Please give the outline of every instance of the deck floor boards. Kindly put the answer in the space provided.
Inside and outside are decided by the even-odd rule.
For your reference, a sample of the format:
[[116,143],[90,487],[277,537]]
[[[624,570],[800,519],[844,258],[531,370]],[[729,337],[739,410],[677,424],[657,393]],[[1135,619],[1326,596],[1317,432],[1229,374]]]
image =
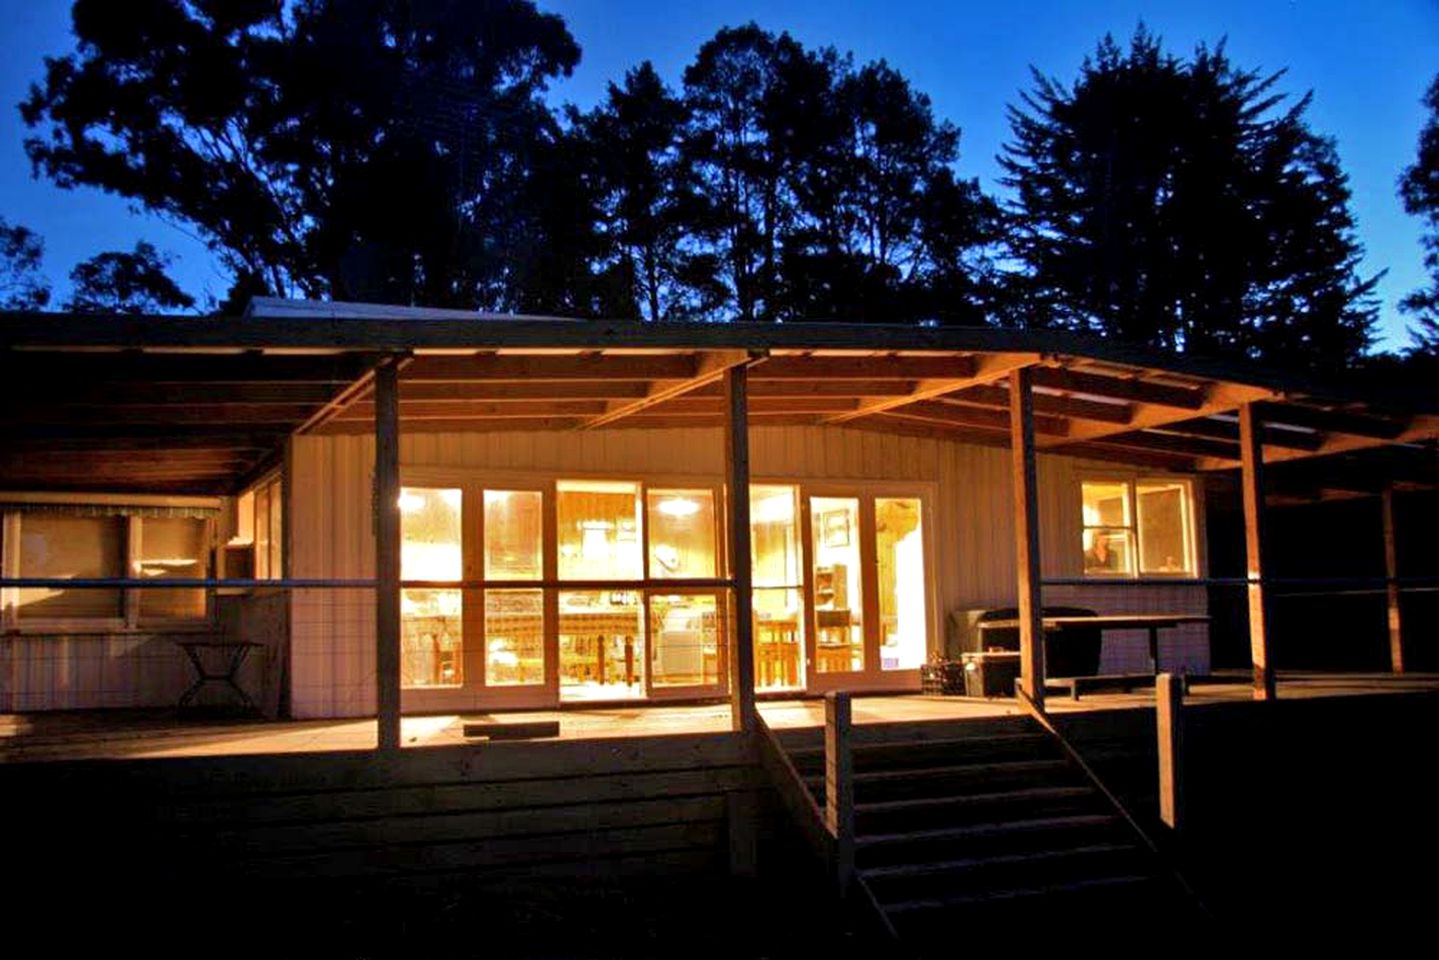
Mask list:
[[[78,711],[0,715],[0,762],[321,752],[375,748],[376,734],[374,720],[226,721],[185,718],[172,711]],[[488,716],[510,722],[559,721],[561,739],[599,739],[728,731],[731,713],[727,703],[602,706],[558,710],[405,717],[402,724],[403,747],[451,746],[468,742],[463,733],[464,724]],[[853,721],[859,725],[1017,716],[1021,712],[1012,700],[912,695],[857,696],[853,702]],[[1338,674],[1281,673],[1279,698],[1296,699],[1439,690],[1439,674]],[[1052,714],[1152,708],[1153,692],[1142,688],[1126,692],[1091,694],[1076,702],[1056,696],[1049,701]],[[759,707],[767,722],[777,730],[822,727],[825,702],[813,699],[763,701]],[[1194,684],[1185,702],[1196,705],[1249,700],[1252,694],[1247,674],[1218,675]]]

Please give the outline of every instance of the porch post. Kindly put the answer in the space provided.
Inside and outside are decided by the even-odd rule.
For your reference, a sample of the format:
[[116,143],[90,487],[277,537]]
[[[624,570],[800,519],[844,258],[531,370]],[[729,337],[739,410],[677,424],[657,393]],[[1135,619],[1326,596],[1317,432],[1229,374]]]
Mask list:
[[1010,420],[1012,464],[1013,515],[1016,548],[1018,607],[1020,626],[1020,681],[1022,689],[1041,708],[1044,702],[1044,658],[1037,481],[1031,368],[1022,367],[1010,372]]
[[724,377],[726,398],[725,455],[728,496],[727,538],[733,593],[732,609],[734,620],[733,639],[729,656],[732,715],[732,729],[748,733],[755,729],[752,566],[749,492],[750,480],[747,413],[747,367],[742,364],[728,368]]
[[1395,580],[1398,575],[1396,540],[1393,512],[1393,486],[1386,486],[1381,495],[1381,501],[1385,564],[1388,632],[1392,673],[1402,674],[1404,670],[1402,623],[1399,586]]
[[400,725],[400,510],[398,373],[398,358],[385,358],[375,370],[374,381],[376,450],[374,480],[376,608],[376,685],[379,750],[398,750],[401,738]]
[[1270,610],[1266,588],[1263,582],[1265,528],[1264,471],[1262,440],[1262,426],[1252,404],[1245,403],[1239,407],[1242,494],[1245,525],[1250,642],[1253,670],[1254,700],[1270,700],[1276,697],[1275,679],[1270,660],[1269,626]]

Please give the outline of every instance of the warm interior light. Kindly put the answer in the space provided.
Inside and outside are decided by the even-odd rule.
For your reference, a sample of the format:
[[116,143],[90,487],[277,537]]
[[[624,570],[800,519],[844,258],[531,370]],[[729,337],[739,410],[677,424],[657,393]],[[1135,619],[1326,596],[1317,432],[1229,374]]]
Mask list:
[[793,520],[793,499],[791,494],[785,492],[764,497],[752,504],[751,517],[751,523],[786,523]]
[[412,513],[423,509],[426,505],[426,498],[422,495],[416,494],[407,490],[402,492],[398,500],[398,506],[401,511],[407,513]]
[[692,516],[701,510],[699,503],[691,499],[679,497],[663,500],[657,504],[656,509],[665,515],[677,518],[683,518]]

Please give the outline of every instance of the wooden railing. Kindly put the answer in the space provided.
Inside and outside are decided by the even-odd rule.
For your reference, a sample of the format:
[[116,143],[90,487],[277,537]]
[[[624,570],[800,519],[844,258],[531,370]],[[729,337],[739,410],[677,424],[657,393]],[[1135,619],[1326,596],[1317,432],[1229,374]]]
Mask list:
[[864,914],[877,936],[892,942],[898,939],[894,927],[871,890],[855,868],[855,822],[851,698],[848,692],[827,693],[824,736],[825,804],[821,808],[776,735],[757,711],[757,740],[759,758],[792,821],[798,827],[816,856],[825,866],[839,896],[865,905]]
[[[1016,682],[1015,693],[1019,705],[1037,721],[1056,741],[1066,756],[1128,826],[1133,834],[1164,869],[1197,910],[1207,918],[1212,917],[1206,905],[1179,871],[1170,858],[1118,797],[1105,784],[1054,722],[1044,708],[1037,704]],[[1177,682],[1166,687],[1172,691]],[[1156,690],[1167,688],[1157,685]]]

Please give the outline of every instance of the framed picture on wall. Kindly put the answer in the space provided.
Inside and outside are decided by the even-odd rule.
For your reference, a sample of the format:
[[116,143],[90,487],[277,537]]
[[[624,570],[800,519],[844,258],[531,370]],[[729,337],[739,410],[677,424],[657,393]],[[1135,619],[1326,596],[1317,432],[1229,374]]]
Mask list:
[[819,516],[822,543],[827,547],[844,547],[850,545],[850,523],[849,512],[844,510],[837,510],[823,513]]

